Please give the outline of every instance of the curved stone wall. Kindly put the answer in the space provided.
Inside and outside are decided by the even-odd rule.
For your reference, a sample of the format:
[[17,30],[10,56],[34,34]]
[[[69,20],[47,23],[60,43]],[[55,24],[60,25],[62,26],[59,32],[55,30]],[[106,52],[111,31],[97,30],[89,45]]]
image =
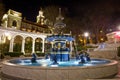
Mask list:
[[117,66],[118,62],[116,61],[112,61],[111,59],[111,63],[105,65],[93,66],[76,67],[48,67],[32,66],[22,66],[14,64],[8,63],[8,61],[5,61],[3,64],[2,69],[2,73],[10,76],[15,77],[21,78],[25,80],[27,79],[28,80],[57,80],[55,79],[60,80],[73,80],[88,79],[103,78],[112,76],[116,74],[117,74],[118,70],[118,64]]

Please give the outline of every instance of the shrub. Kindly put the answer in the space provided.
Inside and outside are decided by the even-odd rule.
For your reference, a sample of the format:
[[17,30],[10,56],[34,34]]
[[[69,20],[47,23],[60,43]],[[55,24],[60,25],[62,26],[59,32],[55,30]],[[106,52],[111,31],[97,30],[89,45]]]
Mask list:
[[85,46],[78,46],[77,49],[78,51],[85,50],[88,48]]
[[36,53],[37,56],[45,56],[45,53]]
[[2,53],[0,56],[0,59],[4,59],[4,55]]
[[21,52],[7,52],[3,54],[6,56],[15,57],[19,57],[24,54]]

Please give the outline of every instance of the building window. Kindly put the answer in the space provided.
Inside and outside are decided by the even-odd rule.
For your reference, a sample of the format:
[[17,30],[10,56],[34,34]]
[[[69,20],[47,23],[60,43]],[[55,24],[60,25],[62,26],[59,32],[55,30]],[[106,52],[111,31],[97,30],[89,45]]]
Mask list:
[[17,21],[14,20],[12,23],[12,26],[17,27]]

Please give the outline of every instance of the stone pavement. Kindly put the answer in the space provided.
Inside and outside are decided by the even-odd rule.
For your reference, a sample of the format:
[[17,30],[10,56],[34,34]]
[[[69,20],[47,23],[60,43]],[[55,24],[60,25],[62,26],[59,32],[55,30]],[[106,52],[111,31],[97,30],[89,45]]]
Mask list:
[[118,61],[118,67],[119,69],[118,74],[114,77],[115,78],[113,79],[120,80],[120,60],[116,60]]

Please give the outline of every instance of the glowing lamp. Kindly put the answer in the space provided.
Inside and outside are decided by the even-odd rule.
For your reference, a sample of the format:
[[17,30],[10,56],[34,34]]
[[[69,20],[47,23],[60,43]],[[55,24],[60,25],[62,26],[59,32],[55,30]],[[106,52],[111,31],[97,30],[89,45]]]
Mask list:
[[88,37],[89,35],[88,31],[87,33],[86,31],[84,34],[85,37]]

